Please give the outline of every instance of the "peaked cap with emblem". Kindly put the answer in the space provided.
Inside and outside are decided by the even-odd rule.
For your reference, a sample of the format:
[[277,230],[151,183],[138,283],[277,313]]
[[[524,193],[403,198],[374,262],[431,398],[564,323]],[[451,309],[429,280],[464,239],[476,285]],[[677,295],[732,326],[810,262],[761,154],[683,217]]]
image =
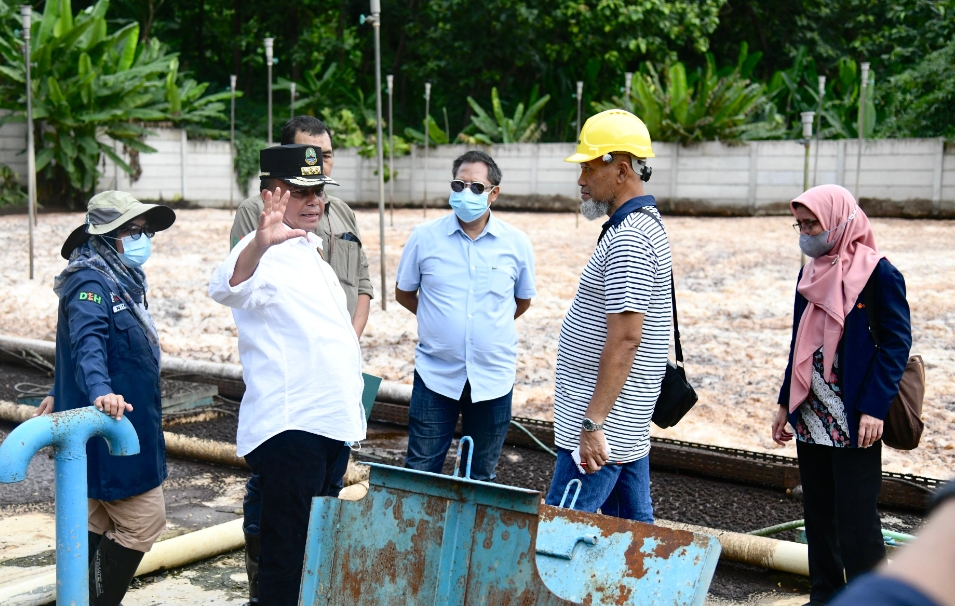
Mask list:
[[109,233],[144,214],[148,225],[153,231],[158,232],[169,228],[174,222],[176,218],[175,212],[169,207],[164,205],[141,203],[128,193],[120,191],[104,191],[94,196],[89,200],[85,223],[74,230],[69,236],[61,249],[61,256],[65,259],[69,259],[71,253],[79,246],[87,241],[91,235],[101,235]]
[[289,144],[267,148],[260,151],[260,178],[276,178],[291,184],[306,187],[326,184],[335,185],[340,185],[323,173],[322,148],[313,145],[299,144]]

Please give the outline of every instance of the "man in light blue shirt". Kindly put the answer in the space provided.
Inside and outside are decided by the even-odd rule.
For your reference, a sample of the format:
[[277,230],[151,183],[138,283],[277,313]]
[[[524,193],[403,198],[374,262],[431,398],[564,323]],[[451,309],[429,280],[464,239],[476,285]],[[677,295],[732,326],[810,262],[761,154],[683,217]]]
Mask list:
[[471,478],[486,481],[494,480],[494,472],[511,418],[511,404],[516,371],[517,338],[515,320],[530,307],[531,298],[536,295],[533,251],[527,235],[492,215],[490,207],[500,194],[501,171],[491,157],[480,151],[469,151],[454,161],[449,202],[455,213],[417,226],[412,233],[404,249],[397,271],[396,301],[417,316],[419,341],[415,354],[416,367],[409,416],[409,441],[405,467],[440,474],[460,415],[464,433],[474,440]]

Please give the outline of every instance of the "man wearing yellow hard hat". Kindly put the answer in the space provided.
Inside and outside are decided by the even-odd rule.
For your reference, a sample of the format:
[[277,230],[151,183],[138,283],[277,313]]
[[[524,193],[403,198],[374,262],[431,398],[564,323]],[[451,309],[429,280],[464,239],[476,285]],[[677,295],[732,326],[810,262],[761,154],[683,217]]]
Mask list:
[[671,314],[671,257],[667,237],[653,197],[645,193],[644,186],[652,171],[645,161],[654,157],[648,130],[639,117],[616,108],[592,116],[582,128],[576,152],[565,160],[580,164],[581,213],[590,220],[607,216],[598,243],[582,274],[577,293],[563,323],[559,341],[555,391],[555,441],[560,451],[546,503],[557,506],[569,481],[577,478],[583,483],[575,508],[650,523],[654,522],[649,486],[649,426],[666,368]]

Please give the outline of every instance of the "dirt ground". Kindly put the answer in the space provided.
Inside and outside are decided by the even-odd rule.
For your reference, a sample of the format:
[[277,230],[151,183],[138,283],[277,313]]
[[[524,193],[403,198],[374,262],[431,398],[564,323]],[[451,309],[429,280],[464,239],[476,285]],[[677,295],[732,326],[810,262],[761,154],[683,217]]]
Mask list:
[[[800,261],[796,238],[786,217],[726,218],[667,217],[666,223],[674,255],[674,266],[688,376],[700,395],[700,403],[680,425],[665,431],[654,428],[654,435],[795,456],[794,446],[778,447],[770,440],[769,427],[785,365],[792,322],[792,299]],[[928,383],[924,415],[926,429],[920,449],[907,453],[885,449],[884,469],[947,479],[955,474],[955,270],[955,222],[876,219],[872,221],[881,250],[905,274],[914,327],[914,352],[924,355]],[[174,228],[154,239],[154,255],[146,267],[150,282],[149,304],[167,354],[216,361],[238,362],[236,331],[230,312],[206,295],[211,270],[227,255],[231,214],[224,210],[180,210]],[[534,245],[537,264],[538,294],[530,310],[517,322],[520,339],[514,414],[552,420],[554,370],[559,329],[600,230],[600,222],[576,224],[572,213],[501,213],[497,216],[527,232]],[[0,333],[51,340],[55,337],[57,299],[51,289],[53,278],[65,264],[58,252],[68,233],[83,221],[81,214],[43,214],[35,231],[36,280],[28,280],[27,232],[25,216],[0,216],[0,249],[6,262],[0,272]],[[386,226],[387,312],[376,298],[362,344],[366,371],[397,381],[411,383],[416,332],[415,318],[393,300],[394,278],[403,245],[413,227],[423,221],[421,210],[396,210],[393,226]],[[357,211],[373,283],[380,284],[378,217],[375,211]],[[428,220],[444,214],[431,209]]]

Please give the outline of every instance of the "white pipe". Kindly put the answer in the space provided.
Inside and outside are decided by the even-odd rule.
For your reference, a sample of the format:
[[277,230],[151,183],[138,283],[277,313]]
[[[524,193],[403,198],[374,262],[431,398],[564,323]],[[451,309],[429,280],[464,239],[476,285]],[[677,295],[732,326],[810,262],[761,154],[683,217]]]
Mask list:
[[[167,456],[213,463],[245,469],[249,468],[243,457],[236,456],[236,444],[231,443],[200,439],[171,432],[163,432]],[[22,423],[33,417],[36,407],[0,401],[0,421],[15,423]],[[349,461],[344,478],[344,485],[348,486],[368,479],[369,469],[366,465],[359,465],[352,461]]]
[[[140,576],[164,569],[172,569],[242,548],[245,544],[244,534],[242,528],[242,518],[155,543],[150,551],[146,553],[135,574]],[[54,568],[50,567],[49,571],[28,579],[5,586],[0,586],[0,604],[7,606],[38,606],[52,602],[56,597],[56,577]]]
[[[235,381],[242,381],[242,368],[240,364],[219,363],[167,356],[162,356],[162,368],[164,372],[187,375],[200,375],[205,377]],[[22,350],[31,351],[52,362],[55,357],[55,342],[16,337],[0,334],[0,350],[8,350],[13,351]],[[409,405],[413,386],[391,381],[383,381],[378,392],[377,400],[386,402]]]
[[739,562],[804,576],[809,576],[808,561],[808,546],[804,544],[715,529],[658,519],[656,525],[664,527],[709,535],[714,537],[721,543],[722,549],[721,558],[731,561]]

